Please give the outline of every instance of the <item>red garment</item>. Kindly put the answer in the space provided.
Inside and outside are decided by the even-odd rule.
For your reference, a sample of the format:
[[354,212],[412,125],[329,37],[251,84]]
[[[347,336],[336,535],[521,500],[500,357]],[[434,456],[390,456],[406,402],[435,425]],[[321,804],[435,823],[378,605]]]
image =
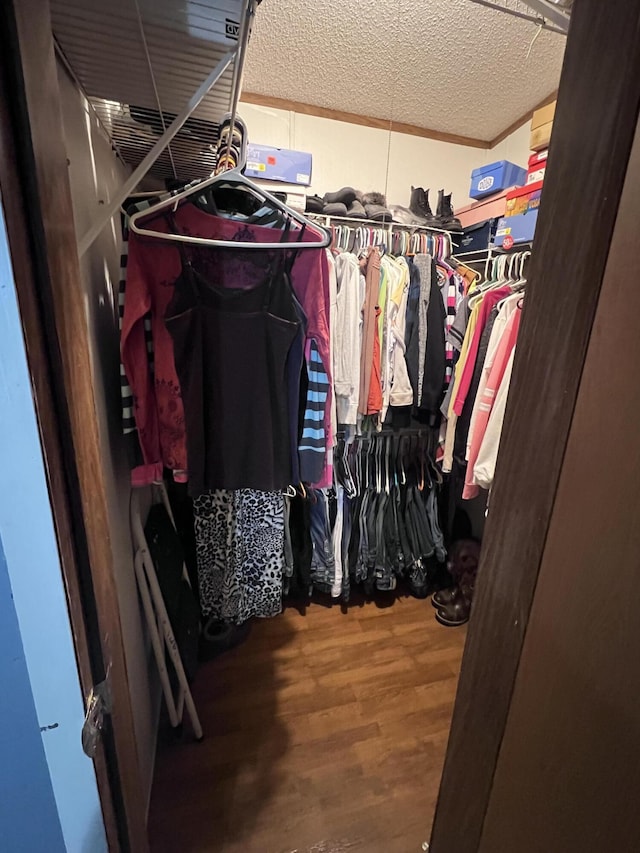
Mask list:
[[376,318],[374,340],[372,365],[368,397],[367,406],[367,415],[375,415],[382,411],[383,403],[383,397],[381,385],[381,351],[378,319],[381,313],[381,307],[375,306],[375,315]]
[[479,309],[478,319],[469,348],[460,381],[454,390],[453,411],[458,417],[462,415],[466,397],[470,387],[475,367],[481,337],[490,314],[499,301],[512,293],[510,286],[505,286],[487,292],[482,298],[482,302]]
[[[152,482],[160,464],[174,470],[188,470],[183,405],[173,357],[173,343],[164,325],[164,314],[174,291],[173,285],[181,271],[181,259],[176,243],[154,238],[145,238],[130,232],[124,312],[121,336],[122,362],[134,395],[134,412],[145,466],[134,473],[136,483]],[[331,380],[329,345],[329,298],[328,283],[322,273],[322,250],[306,250],[297,255],[291,274],[292,285],[307,317],[307,337],[315,339],[325,369]],[[254,250],[248,253],[187,244],[185,251],[205,276],[208,268],[215,269],[211,277],[235,287],[251,286],[264,275],[257,263],[266,256]],[[191,236],[272,243],[277,231],[207,214],[191,204],[183,204],[173,216],[176,231]],[[154,349],[153,378],[150,374],[144,333],[143,316],[150,311]],[[154,220],[146,220],[145,225],[158,231],[173,231],[162,211]],[[327,431],[330,424],[330,398],[323,416]],[[308,230],[303,235],[302,242],[318,239]]]
[[466,500],[474,498],[480,493],[480,489],[474,480],[474,468],[485,434],[496,397],[512,352],[516,344],[522,315],[521,309],[517,308],[507,321],[495,355],[487,383],[481,398],[475,402],[478,408],[474,427],[471,446],[468,460],[462,497]]

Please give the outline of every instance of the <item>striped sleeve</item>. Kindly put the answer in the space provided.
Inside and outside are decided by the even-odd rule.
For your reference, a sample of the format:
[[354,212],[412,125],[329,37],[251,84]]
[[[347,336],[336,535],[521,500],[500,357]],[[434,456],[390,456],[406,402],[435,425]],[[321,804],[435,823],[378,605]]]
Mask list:
[[316,341],[310,338],[306,348],[306,366],[308,378],[308,386],[303,423],[302,433],[299,444],[300,471],[301,479],[305,482],[314,483],[319,481],[324,469],[326,450],[325,413],[329,390],[329,379],[321,359]]

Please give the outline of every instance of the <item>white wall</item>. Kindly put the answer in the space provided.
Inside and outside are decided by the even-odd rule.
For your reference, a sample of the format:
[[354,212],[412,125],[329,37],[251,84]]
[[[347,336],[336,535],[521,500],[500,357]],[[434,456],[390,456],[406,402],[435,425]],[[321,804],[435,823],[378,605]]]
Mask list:
[[497,161],[505,159],[526,168],[528,163],[528,159],[531,153],[529,146],[530,136],[530,122],[528,121],[512,133],[501,142],[488,152],[491,158],[486,162]]
[[[135,578],[129,520],[130,474],[121,423],[118,316],[117,312],[121,241],[118,214],[81,259],[81,270],[86,291],[86,306],[102,461],[107,489],[110,537],[127,669],[131,695],[141,780],[147,800],[152,782],[159,700],[157,681],[145,632]],[[82,236],[102,213],[103,206],[123,183],[129,170],[115,157],[108,139],[80,93],[63,68],[59,66],[58,71],[74,216],[78,237]]]
[[411,185],[431,188],[432,208],[439,188],[453,193],[454,207],[467,205],[471,171],[481,165],[500,159],[508,159],[525,166],[528,158],[529,123],[516,131],[492,150],[469,147],[383,130],[241,102],[240,113],[247,125],[250,140],[255,143],[310,152],[313,156],[312,186],[305,192],[321,194],[349,185],[366,192],[374,190],[386,193],[388,203],[408,205]]

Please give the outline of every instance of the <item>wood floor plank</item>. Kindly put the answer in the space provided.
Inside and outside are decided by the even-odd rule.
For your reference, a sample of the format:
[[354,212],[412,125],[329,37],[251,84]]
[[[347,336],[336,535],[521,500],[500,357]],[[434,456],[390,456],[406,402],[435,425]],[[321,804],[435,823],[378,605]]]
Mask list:
[[256,622],[246,643],[200,668],[193,692],[206,735],[203,744],[166,742],[159,746],[149,819],[149,834],[153,853],[399,853],[419,852],[431,825],[443,761],[466,630],[444,628],[436,622],[429,602],[403,597],[391,607],[378,607],[369,601],[346,609],[311,604],[304,615],[290,607],[277,619]]

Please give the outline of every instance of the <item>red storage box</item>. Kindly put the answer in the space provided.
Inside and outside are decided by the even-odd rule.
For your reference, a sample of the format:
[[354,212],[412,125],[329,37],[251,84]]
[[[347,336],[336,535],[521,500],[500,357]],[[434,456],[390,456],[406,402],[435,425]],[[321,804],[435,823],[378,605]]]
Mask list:
[[539,207],[543,181],[538,181],[527,186],[513,189],[507,193],[506,202],[506,208],[505,217],[520,215]]
[[545,173],[548,153],[548,149],[538,152],[534,152],[530,157],[528,163],[528,168],[526,182],[527,185],[533,184],[543,180]]

